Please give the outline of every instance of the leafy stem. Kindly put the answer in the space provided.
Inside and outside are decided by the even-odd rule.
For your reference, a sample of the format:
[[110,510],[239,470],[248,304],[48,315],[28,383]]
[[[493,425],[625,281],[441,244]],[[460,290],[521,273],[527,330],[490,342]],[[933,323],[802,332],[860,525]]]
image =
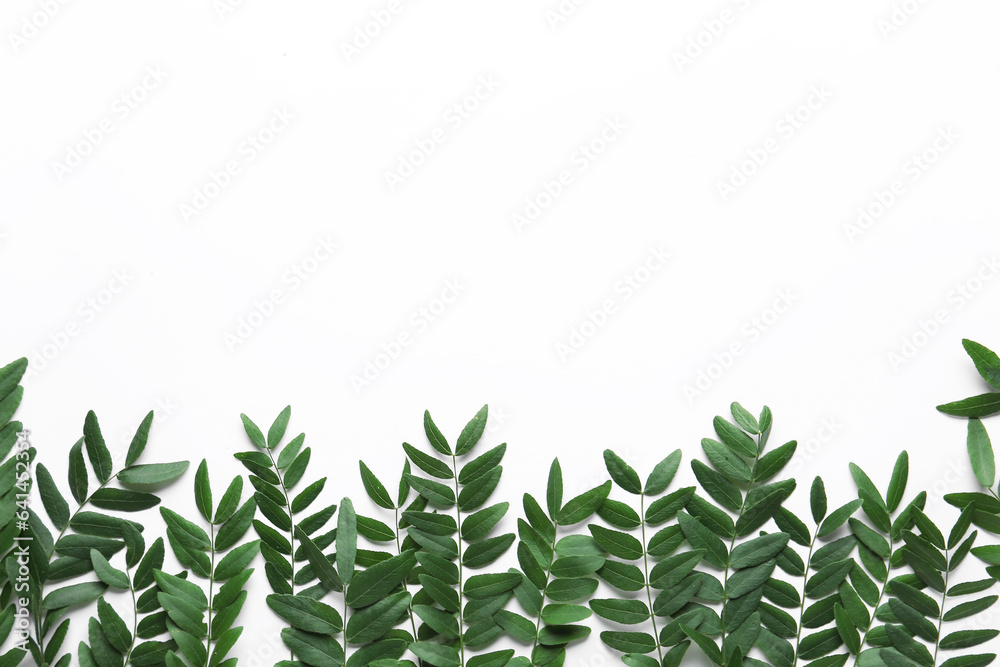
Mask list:
[[532,647],[531,658],[531,664],[534,664],[534,656],[538,646],[542,624],[542,610],[544,606],[545,599],[551,578],[551,573],[552,567],[555,561],[555,549],[558,533],[558,525],[554,523],[553,537],[549,545],[554,555],[544,569],[545,575],[545,584],[541,591],[541,601],[536,619],[535,634]]
[[206,644],[206,655],[211,657],[212,627],[212,614],[214,606],[213,599],[213,589],[215,578],[215,565],[216,551],[215,547],[216,533],[214,521],[209,521],[209,527],[211,568],[209,574],[208,603],[208,608],[206,612],[207,629]]
[[[938,624],[935,643],[935,648],[933,664],[937,665],[938,654],[940,649],[941,635],[945,613],[946,603],[948,592],[948,585],[950,570],[950,566],[944,569],[944,586],[941,594],[940,613],[938,620]],[[945,548],[944,553],[946,562],[950,562],[949,557],[949,549]]]
[[806,605],[806,587],[812,562],[812,558],[816,543],[818,539],[819,526],[817,526],[810,543],[807,559],[805,561],[803,587],[800,606],[800,613],[796,638],[795,650],[792,665],[798,664],[799,654],[801,643],[804,616]]
[[[462,543],[461,535],[457,541],[458,549],[458,556],[457,560],[459,575],[458,587],[459,599],[458,612],[459,630],[459,646],[461,665],[465,665],[465,648],[463,594],[464,584]],[[459,474],[456,454],[452,454],[452,465],[454,476],[454,480],[456,503],[456,516],[457,524],[460,530],[462,523],[462,518],[461,509],[458,499],[460,495]]]
[[[751,471],[750,479],[748,483],[747,492],[743,495],[743,499],[737,517],[737,524],[742,517],[747,507],[747,500],[756,480],[757,470],[757,465],[760,459],[761,453],[761,440],[763,436],[758,433],[757,440],[756,453]],[[724,580],[723,605],[723,614],[725,614],[725,608],[729,600],[729,577],[731,569],[732,552],[735,546],[738,531],[734,530],[727,552],[727,556]],[[725,654],[726,625],[725,618],[723,618],[721,638],[723,653],[723,660],[726,661]]]
[[647,598],[649,607],[654,639],[656,645],[659,661],[662,665],[663,659],[662,647],[653,609],[653,601],[651,589],[651,583],[649,579],[648,552],[648,544],[646,539],[645,492],[640,492],[640,511],[639,515],[641,520],[640,524],[643,556],[644,579]]
[[[894,541],[890,538],[889,543],[890,554],[886,561],[886,575],[880,587],[879,596],[874,607],[875,611],[879,609],[883,598],[888,587],[888,583],[891,577],[891,570],[892,556],[894,553]],[[861,638],[860,647],[863,650],[872,626],[876,620],[875,614],[873,613],[867,626]],[[854,664],[857,667],[860,658],[861,650],[858,653],[855,657]]]
[[[289,578],[289,584],[291,587],[291,594],[295,595],[295,560],[294,556],[295,550],[295,534],[294,536],[295,523],[291,509],[291,502],[283,473],[279,468],[270,448],[264,450],[267,454],[272,466],[272,469],[279,481],[280,488],[289,514],[289,541],[293,557],[289,559],[291,570],[291,575]],[[294,660],[294,651],[289,654]]]

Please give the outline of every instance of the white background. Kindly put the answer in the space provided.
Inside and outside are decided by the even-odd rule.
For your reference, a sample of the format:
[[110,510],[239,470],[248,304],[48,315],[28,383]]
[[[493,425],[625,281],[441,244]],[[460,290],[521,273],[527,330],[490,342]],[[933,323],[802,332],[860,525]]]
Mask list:
[[[0,162],[0,256],[7,296],[2,328],[2,360],[33,359],[20,416],[58,481],[88,409],[96,409],[110,445],[119,457],[146,411],[159,413],[145,461],[209,458],[217,495],[240,469],[231,454],[249,447],[238,417],[244,411],[265,428],[286,403],[315,453],[308,479],[328,475],[327,501],[350,495],[369,514],[356,466],[360,454],[389,485],[399,473],[403,440],[423,445],[421,414],[428,408],[451,440],[484,402],[494,414],[486,444],[510,443],[499,494],[516,502],[506,525],[512,530],[523,490],[541,494],[550,458],[560,456],[570,494],[604,481],[601,450],[613,447],[644,474],[673,448],[685,450],[684,479],[714,416],[736,399],[755,412],[766,402],[775,412],[774,440],[798,439],[801,452],[790,468],[801,484],[792,504],[802,508],[811,476],[822,473],[836,505],[853,496],[847,461],[861,463],[883,488],[898,450],[911,452],[911,489],[929,489],[931,513],[950,526],[955,514],[939,500],[944,492],[975,489],[964,448],[965,423],[938,415],[933,406],[985,390],[959,343],[964,336],[998,348],[996,155],[998,132],[996,2],[851,1],[820,5],[783,0],[689,3],[589,1],[561,16],[557,2],[402,2],[383,28],[370,23],[389,2],[65,2],[9,0],[2,11],[0,61],[4,139]],[[248,661],[260,636],[279,627],[261,603],[266,586],[261,576],[244,617],[248,635],[240,649]],[[191,474],[163,494],[165,505],[192,514]],[[572,665],[617,661],[594,639],[571,652]],[[421,163],[401,183],[389,184],[386,175],[412,159]],[[615,309],[597,328],[584,323],[610,298]],[[568,185],[548,200],[544,188],[563,173]],[[409,339],[393,358],[377,356],[402,335]],[[449,284],[460,286],[452,303],[435,302]],[[651,248],[670,257],[647,272]],[[858,207],[877,213],[862,229]],[[219,177],[232,160],[240,173]]]

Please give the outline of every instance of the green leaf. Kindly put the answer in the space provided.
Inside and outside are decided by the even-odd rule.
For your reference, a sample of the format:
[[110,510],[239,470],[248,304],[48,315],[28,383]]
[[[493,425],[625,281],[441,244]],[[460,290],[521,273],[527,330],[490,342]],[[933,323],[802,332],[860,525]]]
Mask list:
[[82,450],[84,441],[80,438],[71,448],[69,456],[68,475],[68,480],[71,492],[77,503],[82,505],[87,499],[89,479],[88,478],[88,472],[84,460]]
[[974,472],[981,485],[988,488],[993,486],[996,476],[994,453],[988,434],[980,419],[976,418],[971,418],[968,423],[968,432],[967,445],[970,461]]
[[[712,499],[722,506],[733,511],[738,511],[742,508],[744,499],[739,487],[731,482],[714,469],[698,460],[692,460],[691,466],[697,480]],[[650,506],[651,508],[664,499],[659,499]]]
[[747,434],[720,416],[716,416],[713,421],[713,426],[720,439],[724,443],[735,452],[749,458],[755,458],[758,454],[758,450],[757,443]]
[[647,633],[641,632],[603,631],[600,636],[603,642],[614,650],[624,653],[646,654],[655,651],[657,645],[655,639]]
[[216,581],[227,581],[247,569],[260,550],[260,540],[255,540],[235,547],[220,560],[216,566],[214,577]]
[[737,521],[735,528],[737,536],[743,537],[756,530],[772,517],[795,489],[796,483],[794,478],[773,483],[766,486],[757,488],[748,494],[746,502],[747,506]]
[[101,581],[111,587],[126,590],[130,589],[130,582],[128,576],[123,572],[114,568],[104,556],[96,549],[90,549],[90,557],[95,573]]
[[817,525],[821,523],[826,515],[827,511],[827,497],[824,484],[822,478],[818,476],[814,479],[811,489],[810,496],[810,505],[813,518]]
[[196,504],[200,512],[207,522],[212,522],[213,505],[212,494],[209,477],[209,473],[206,459],[203,459],[196,472],[195,479],[195,496]]
[[693,549],[705,551],[705,560],[716,567],[724,568],[729,555],[728,550],[720,538],[709,530],[697,519],[683,512],[677,514],[679,523],[685,537]]
[[209,550],[212,546],[208,535],[203,529],[168,508],[161,507],[160,512],[169,529],[173,531],[179,542],[185,546],[203,551]]
[[455,455],[460,456],[466,454],[477,444],[484,432],[488,417],[488,406],[484,405],[463,429],[456,442]]
[[710,462],[717,471],[733,482],[748,483],[753,477],[752,472],[744,460],[733,450],[712,439],[703,438],[701,444]]
[[190,462],[184,461],[170,463],[154,464],[141,464],[132,466],[121,471],[118,475],[119,482],[126,486],[140,486],[138,487],[157,485],[168,483],[180,477],[188,468]]
[[460,667],[462,663],[458,652],[455,648],[434,643],[428,642],[416,642],[409,647],[414,654],[423,661],[436,667]]
[[823,521],[818,530],[817,537],[824,537],[834,532],[841,526],[862,506],[862,499],[855,499],[835,510]]
[[680,464],[682,457],[682,453],[680,449],[676,449],[656,465],[649,475],[646,481],[644,492],[646,496],[657,495],[665,491],[675,476]]
[[353,608],[361,608],[383,598],[394,589],[408,576],[416,563],[416,558],[413,551],[404,552],[374,565],[362,571],[356,573],[346,596],[347,604]]
[[385,509],[394,510],[396,507],[389,496],[386,488],[371,471],[363,461],[359,461],[362,480],[365,489],[370,498],[379,506]]
[[357,551],[357,520],[352,501],[346,497],[341,502],[338,520],[337,541],[337,569],[344,586],[350,586],[354,574]]
[[622,532],[605,528],[598,525],[589,525],[588,528],[600,547],[609,553],[625,560],[636,560],[642,557],[644,551],[642,543],[632,535]]
[[962,417],[973,417],[980,418],[1000,412],[1000,393],[992,392],[974,396],[961,400],[937,406],[938,410],[946,414]]
[[737,546],[733,549],[730,559],[730,566],[735,569],[751,567],[764,563],[774,557],[784,549],[789,540],[789,535],[783,532],[765,535],[752,539]]
[[994,638],[1000,634],[1000,631],[988,629],[986,630],[964,630],[951,633],[940,640],[940,648],[948,650],[960,649],[978,645]]
[[344,651],[340,644],[331,636],[304,632],[295,628],[284,628],[281,633],[285,645],[289,647],[301,661],[313,667],[344,667]]
[[332,635],[341,631],[343,627],[343,622],[339,613],[332,607],[318,600],[303,595],[277,594],[271,594],[266,597],[267,604],[276,614],[294,627],[304,631],[320,634]]
[[610,449],[606,449],[603,454],[607,470],[615,484],[630,493],[638,495],[642,492],[642,487],[640,479],[638,475],[632,467]]
[[761,432],[760,426],[756,418],[736,401],[731,404],[731,412],[735,420],[740,427],[747,432],[753,434],[757,434]]
[[253,421],[246,415],[241,413],[240,417],[243,423],[245,431],[253,444],[261,449],[267,449],[268,447],[263,434]]
[[104,583],[92,582],[87,582],[68,586],[54,590],[47,594],[42,602],[42,610],[53,610],[93,601],[105,593],[107,587]]
[[754,469],[754,478],[756,482],[764,482],[772,478],[779,473],[792,458],[797,448],[797,442],[792,440],[765,454],[759,459]]
[[608,496],[611,488],[611,481],[607,481],[602,485],[589,490],[570,500],[564,505],[556,522],[558,525],[567,526],[575,524],[585,520],[592,516],[600,507]]
[[453,489],[443,484],[413,475],[408,475],[407,480],[410,486],[426,499],[431,504],[437,507],[445,509],[454,507],[456,500]]
[[126,455],[125,466],[129,467],[136,463],[143,452],[147,443],[150,429],[154,419],[154,412],[150,410],[144,418],[133,437]]
[[453,471],[448,465],[404,442],[402,445],[409,459],[419,468],[428,474],[441,479],[452,479],[454,475]]
[[291,406],[286,406],[279,414],[274,421],[269,429],[267,436],[267,448],[272,449],[280,442],[284,435],[290,418]]
[[348,642],[358,644],[376,641],[392,629],[409,608],[410,600],[410,594],[405,591],[400,591],[376,602],[351,616],[346,627],[345,636]]
[[984,346],[969,339],[963,339],[962,344],[968,354],[973,361],[977,370],[986,382],[996,390],[1000,391],[1000,358],[993,352]]
[[895,464],[886,496],[886,506],[889,513],[895,512],[901,502],[907,483],[909,466],[908,465],[908,455],[906,451],[902,451],[899,455]]
[[470,576],[465,583],[463,591],[466,597],[472,600],[487,599],[512,590],[521,583],[522,577],[519,573],[489,573]]
[[557,457],[551,462],[546,489],[546,503],[549,515],[553,520],[557,520],[562,509],[563,491],[563,480],[561,468]]
[[102,488],[94,492],[90,499],[91,504],[100,509],[128,512],[136,512],[155,507],[159,502],[159,498],[149,493],[111,488]]
[[434,449],[446,456],[452,456],[452,451],[446,439],[433,421],[429,412],[425,410],[424,417],[424,427],[427,438]]
[[304,532],[300,526],[295,526],[294,531],[295,538],[299,540],[302,550],[317,577],[326,588],[333,591],[342,591],[344,586],[340,577],[330,561],[325,557],[322,551],[313,541],[308,534]]
[[69,505],[59,491],[48,470],[42,463],[37,463],[36,468],[36,480],[43,505],[49,517],[57,529],[64,530],[69,523],[70,515]]
[[110,479],[112,472],[112,459],[100,429],[95,411],[89,411],[86,417],[84,427],[84,440],[87,453],[99,482],[105,483]]

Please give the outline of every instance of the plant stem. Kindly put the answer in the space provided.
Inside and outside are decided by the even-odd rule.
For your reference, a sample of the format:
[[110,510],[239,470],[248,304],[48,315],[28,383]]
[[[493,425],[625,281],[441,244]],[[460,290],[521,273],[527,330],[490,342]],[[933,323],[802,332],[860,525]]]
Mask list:
[[641,534],[643,554],[644,578],[647,597],[655,642],[660,664],[663,660],[662,648],[653,610],[653,601],[651,591],[651,583],[649,580],[649,572],[647,548],[645,525],[646,526],[644,501],[645,499],[645,493],[640,493],[640,502]]
[[459,634],[460,664],[465,666],[464,620],[463,597],[463,592],[464,579],[462,558],[461,517],[461,511],[458,500],[460,494],[459,477],[459,473],[457,465],[457,457],[454,453],[452,456],[455,484],[456,504],[456,511],[458,530],[457,538],[459,579],[458,587],[459,599]]
[[[935,641],[935,648],[933,664],[936,665],[938,664],[937,660],[940,647],[941,633],[945,611],[948,587],[948,583],[950,571],[950,567],[946,567],[944,575],[944,589],[941,596],[940,613],[938,621],[937,638]],[[945,549],[945,562],[949,563],[949,549]]]
[[[736,542],[737,536],[735,528],[727,553],[727,560],[725,569],[724,586],[723,617],[721,639],[721,646],[723,657],[723,663],[726,663],[725,651],[726,627],[725,609],[729,599],[728,594],[728,581],[731,568],[731,555]],[[761,437],[759,434],[757,440],[756,454],[746,495],[743,496],[743,501],[737,516],[737,523],[744,513],[748,496],[753,487],[755,481],[756,468],[760,458],[760,441]]]
[[[402,553],[400,535],[399,537],[400,526],[399,528],[400,520],[399,507],[396,507],[394,511],[395,517],[394,530],[397,547],[397,553],[401,555]],[[415,623],[413,608],[413,601],[411,595],[408,605],[408,614],[413,634],[413,640],[417,641],[417,629]],[[405,578],[402,583],[404,591],[408,592],[408,585]],[[418,659],[417,665],[424,664]]]
[[550,546],[553,552],[551,559],[545,570],[545,585],[541,592],[542,594],[542,599],[536,621],[536,627],[535,636],[530,657],[532,666],[534,664],[534,657],[539,641],[540,631],[542,623],[542,610],[544,607],[546,593],[550,579],[551,570],[555,559],[555,547],[558,535],[558,526],[554,524],[555,528],[554,534]]
[[212,629],[212,613],[214,605],[213,594],[216,550],[215,549],[215,526],[214,522],[209,522],[210,530],[211,567],[209,579],[207,619],[207,632],[206,643],[207,659],[210,659],[211,655]]
[[[111,475],[106,482],[102,482],[76,509],[72,514],[65,527],[61,530],[53,541],[52,551],[46,554],[46,562],[50,564],[55,553],[56,546],[69,528],[73,519],[88,505],[94,495],[118,477],[119,472]],[[44,659],[44,640],[42,620],[39,615],[35,619],[36,643],[43,658],[41,667],[48,667],[48,663]],[[39,586],[40,588],[39,595],[42,596],[44,592],[44,582],[40,582]]]
[[819,525],[818,524],[810,544],[808,556],[805,562],[805,570],[800,609],[800,615],[796,640],[795,651],[793,661],[793,667],[798,662],[806,600],[806,585],[808,581],[811,564],[811,560],[818,536]]
[[891,575],[891,561],[893,553],[893,542],[890,534],[890,554],[886,561],[886,565],[887,571],[885,579],[882,583],[878,600],[875,605],[868,625],[861,639],[859,654],[855,657],[854,666],[857,667],[860,656],[866,642],[868,635],[875,620],[875,613],[880,606],[889,582]]
[[136,644],[137,636],[138,613],[134,584],[133,586],[130,568],[126,565],[126,574],[129,580],[129,588],[133,605],[133,623],[132,640],[124,659],[123,664],[127,666],[130,660],[131,654]]
[[[279,469],[270,449],[265,449],[270,460],[274,471],[279,480],[280,485],[288,513],[290,526],[289,531],[289,540],[291,547],[291,556],[289,560],[291,567],[291,576],[289,580],[291,591],[290,595],[294,595],[295,579],[295,537],[294,532],[295,524],[292,512],[287,488],[285,486],[283,474]],[[289,649],[290,660],[294,661],[295,657],[294,651]]]

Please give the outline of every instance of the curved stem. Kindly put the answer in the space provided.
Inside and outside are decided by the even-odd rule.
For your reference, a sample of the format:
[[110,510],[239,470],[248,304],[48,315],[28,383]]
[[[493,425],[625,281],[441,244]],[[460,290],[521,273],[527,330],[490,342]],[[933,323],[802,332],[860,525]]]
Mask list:
[[544,607],[546,593],[551,577],[551,571],[555,558],[555,547],[558,537],[558,526],[554,524],[555,528],[554,535],[549,546],[553,553],[550,561],[545,570],[545,585],[541,592],[542,598],[536,620],[535,636],[530,657],[531,663],[534,666],[534,660],[535,652],[539,644],[540,632],[542,624],[542,610]]
[[[121,471],[109,477],[107,481],[101,483],[74,511],[67,522],[65,527],[61,529],[57,536],[54,538],[52,550],[46,554],[46,562],[50,563],[55,553],[56,547],[59,541],[70,527],[73,519],[88,505],[95,494],[99,491],[106,487],[109,483],[117,478]],[[40,655],[44,656],[44,641],[43,624],[40,616],[36,616],[35,620],[36,642]],[[40,582],[40,597],[44,592],[44,582]],[[43,663],[42,667],[47,667],[43,656]]]
[[207,660],[211,658],[212,626],[212,615],[214,604],[213,593],[216,551],[215,548],[215,524],[210,522],[210,529],[211,571],[210,569],[208,596],[208,607],[206,615],[207,625],[206,649],[207,655]]
[[[291,556],[289,560],[291,568],[291,576],[289,580],[289,584],[291,589],[291,595],[294,595],[295,579],[295,537],[294,533],[295,523],[292,515],[291,504],[289,497],[288,490],[285,485],[284,478],[281,470],[279,469],[270,449],[265,449],[274,471],[278,479],[288,512],[290,526],[289,531],[289,541],[291,549]],[[289,649],[290,660],[294,660],[295,656],[294,651]]]
[[890,579],[891,575],[893,548],[893,542],[890,536],[890,554],[886,561],[886,565],[887,571],[885,579],[880,587],[880,593],[872,612],[871,619],[861,639],[859,654],[855,657],[854,666],[857,667],[860,655],[863,650],[869,634],[875,620],[875,612],[879,609]]
[[138,611],[134,585],[133,584],[130,569],[126,563],[126,573],[129,580],[129,588],[132,600],[133,610],[133,622],[132,639],[129,647],[124,659],[123,664],[128,665],[137,640],[137,629],[139,612]]
[[640,493],[640,502],[641,534],[643,554],[644,579],[653,631],[653,635],[655,640],[659,661],[662,665],[663,659],[662,648],[653,610],[653,602],[651,590],[651,583],[649,580],[649,572],[645,526],[646,526],[644,501],[645,499],[645,493]]
[[[937,665],[938,654],[940,649],[941,633],[945,611],[947,596],[950,567],[946,567],[944,575],[944,589],[941,596],[940,613],[938,621],[937,638],[935,641],[935,648],[933,664]],[[949,564],[949,549],[945,548],[945,561]]]
[[811,560],[818,537],[819,526],[817,526],[810,544],[808,556],[805,562],[805,570],[801,600],[800,611],[800,615],[796,637],[795,651],[792,666],[797,665],[800,647],[806,601],[806,583],[808,582],[811,565]]
[[[751,470],[751,477],[739,511],[737,515],[737,523],[742,516],[746,508],[747,499],[751,491],[756,480],[756,468],[760,458],[761,451],[760,444],[761,437],[759,434],[757,440],[756,454],[753,467]],[[723,615],[725,615],[725,607],[729,600],[728,593],[728,581],[731,568],[731,555],[736,542],[737,536],[735,529],[727,551],[727,559],[724,578],[724,584]],[[721,646],[723,657],[723,663],[726,663],[725,650],[725,642],[726,636],[725,617],[723,617],[721,640]]]
[[461,528],[462,523],[461,518],[461,511],[458,500],[460,494],[459,475],[457,463],[457,457],[454,453],[452,457],[454,478],[455,482],[456,508],[456,514],[458,529],[458,533],[457,537],[459,580],[458,584],[459,602],[459,610],[458,614],[459,626],[459,635],[460,665],[465,665],[464,619],[463,596],[464,582]]

